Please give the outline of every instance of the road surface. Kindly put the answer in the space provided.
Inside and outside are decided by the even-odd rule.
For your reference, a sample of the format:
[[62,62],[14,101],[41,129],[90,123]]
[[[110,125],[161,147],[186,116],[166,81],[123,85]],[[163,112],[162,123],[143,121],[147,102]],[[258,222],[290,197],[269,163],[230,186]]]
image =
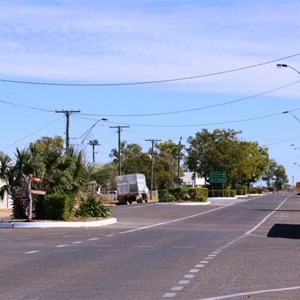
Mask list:
[[112,216],[118,218],[118,223],[104,227],[79,229],[0,229],[0,299],[52,299],[91,299],[136,300],[171,299],[197,300],[240,299],[300,299],[300,197],[291,193],[277,193],[249,199],[215,202],[210,205],[186,206],[179,205],[145,204],[113,207]]

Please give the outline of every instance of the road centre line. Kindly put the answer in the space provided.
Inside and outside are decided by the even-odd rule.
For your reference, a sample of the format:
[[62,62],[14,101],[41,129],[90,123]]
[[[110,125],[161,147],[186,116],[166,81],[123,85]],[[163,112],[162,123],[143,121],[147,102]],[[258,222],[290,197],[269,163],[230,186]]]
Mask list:
[[38,253],[41,251],[39,250],[32,250],[34,251],[30,251],[23,253],[26,254],[33,254]]
[[290,200],[290,196],[286,198],[285,198],[282,203],[277,206],[274,211],[273,211],[267,215],[264,219],[251,229],[245,233],[247,234],[245,235],[249,235],[257,229],[269,218],[282,207],[289,198]]
[[137,228],[121,232],[118,233],[120,234],[125,234],[143,230],[156,227],[159,226],[166,225],[177,222],[193,218],[207,214],[211,212],[226,208],[235,204],[229,204],[231,205],[219,207],[208,211],[196,214],[181,218],[175,219],[174,220],[157,223],[150,225]]
[[[275,209],[275,210],[270,213],[261,221],[251,229],[249,230],[245,233],[222,246],[218,249],[214,251],[205,258],[205,260],[200,261],[200,264],[206,266],[209,262],[209,260],[213,259],[221,252],[234,244],[240,240],[248,236],[259,227],[278,210],[282,207],[281,206],[291,197],[286,197]],[[201,299],[199,300],[218,300],[225,299],[247,295],[248,296],[249,295],[269,292],[270,291],[275,291],[273,290],[265,290],[261,291],[257,291],[253,293],[243,293],[216,297]],[[200,265],[198,264],[192,269],[188,272],[194,274],[199,272],[200,271],[199,267]],[[165,293],[162,298],[167,298],[174,297],[178,294],[170,293]],[[176,291],[177,285],[170,290],[172,291]],[[291,289],[300,289],[300,287],[295,287]],[[184,278],[189,278],[188,275],[185,275]],[[282,291],[287,289],[279,289],[279,291]],[[183,286],[182,286],[181,290],[185,287]]]

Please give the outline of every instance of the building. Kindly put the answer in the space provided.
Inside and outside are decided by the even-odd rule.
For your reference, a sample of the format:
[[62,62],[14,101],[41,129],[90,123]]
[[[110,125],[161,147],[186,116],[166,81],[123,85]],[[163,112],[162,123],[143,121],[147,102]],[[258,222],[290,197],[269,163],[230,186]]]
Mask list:
[[195,187],[204,186],[205,184],[205,180],[204,178],[200,178],[197,173],[191,172],[184,172],[184,175],[181,177],[182,181],[182,185],[186,185],[188,186]]

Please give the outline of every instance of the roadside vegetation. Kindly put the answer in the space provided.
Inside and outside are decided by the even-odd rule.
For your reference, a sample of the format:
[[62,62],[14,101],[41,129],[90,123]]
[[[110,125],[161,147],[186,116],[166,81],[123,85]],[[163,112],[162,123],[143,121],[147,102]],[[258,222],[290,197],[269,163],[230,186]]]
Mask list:
[[[268,148],[259,146],[257,142],[242,141],[239,137],[241,132],[232,130],[218,129],[211,132],[204,128],[203,130],[188,138],[186,145],[169,140],[155,144],[153,155],[154,160],[153,177],[153,187],[158,190],[160,199],[164,201],[206,201],[209,196],[226,196],[245,195],[249,193],[261,193],[262,189],[253,189],[252,185],[260,179],[265,180],[268,190],[282,190],[288,182],[284,167],[269,157]],[[83,151],[76,152],[72,147],[65,149],[62,137],[43,137],[32,143],[25,149],[21,150],[17,148],[14,160],[0,151],[0,178],[4,184],[0,190],[0,196],[7,192],[13,199],[13,213],[15,218],[28,218],[28,204],[26,198],[26,191],[28,191],[28,177],[33,176],[41,179],[32,183],[32,189],[46,192],[46,196],[33,194],[33,217],[41,219],[45,218],[67,220],[74,217],[91,218],[108,217],[111,213],[94,190],[98,185],[103,190],[107,191],[115,189],[114,179],[117,174],[118,166],[118,150],[113,148],[110,154],[111,162],[100,166],[90,164],[86,162]],[[122,174],[140,173],[145,174],[148,187],[150,187],[152,153],[151,149],[145,152],[140,145],[122,141],[120,150],[122,165]],[[198,188],[185,187],[181,185],[181,177],[184,171],[194,172],[194,176],[205,178],[205,186]],[[222,171],[227,176],[222,183],[210,183],[210,175],[212,171]]]

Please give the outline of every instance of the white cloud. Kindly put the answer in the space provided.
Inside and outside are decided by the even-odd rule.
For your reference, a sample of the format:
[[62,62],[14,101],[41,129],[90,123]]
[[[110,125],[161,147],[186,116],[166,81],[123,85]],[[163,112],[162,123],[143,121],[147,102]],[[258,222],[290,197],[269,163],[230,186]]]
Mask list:
[[[211,5],[206,2],[188,1],[184,4],[180,1],[140,1],[135,1],[125,4],[121,1],[114,1],[104,4],[98,1],[73,1],[35,2],[14,1],[1,4],[0,16],[1,22],[0,45],[1,77],[56,81],[64,80],[90,82],[140,81],[190,76],[220,71],[258,63],[298,52],[300,48],[297,29],[299,4],[293,1],[280,2],[262,1],[254,5],[251,1],[224,1]],[[202,79],[200,84],[196,81],[182,83],[185,87],[196,86],[201,89],[229,92],[235,91],[239,88],[249,90],[271,88],[285,83],[283,76],[273,66],[219,77]],[[286,72],[286,82],[292,82],[296,76]],[[299,58],[292,61],[296,63],[300,62]]]

